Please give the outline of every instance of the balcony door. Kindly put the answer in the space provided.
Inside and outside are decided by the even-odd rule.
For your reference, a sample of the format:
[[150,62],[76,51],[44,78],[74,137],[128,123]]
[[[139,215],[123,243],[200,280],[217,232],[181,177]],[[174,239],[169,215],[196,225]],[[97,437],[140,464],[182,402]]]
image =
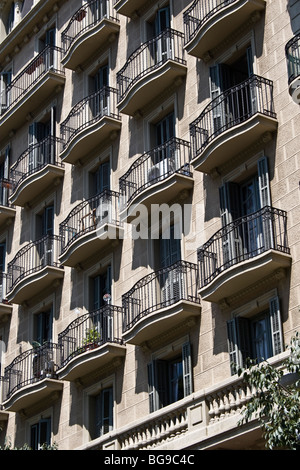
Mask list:
[[166,35],[160,34],[170,28],[170,9],[168,5],[167,7],[161,8],[157,11],[155,18],[154,24],[155,32],[155,37],[157,37],[156,46],[156,63],[159,64],[164,62],[172,57],[172,43],[170,34]]
[[91,318],[91,326],[100,336],[101,341],[107,341],[113,339],[113,319],[109,311],[99,311],[105,306],[111,304],[111,286],[112,282],[111,275],[111,266],[108,266],[106,270],[102,273],[90,278],[90,307],[92,312],[94,312]]
[[238,89],[229,96],[225,96],[224,92],[233,88],[240,84],[253,75],[253,59],[251,47],[249,46],[243,55],[233,62],[227,63],[220,63],[210,67],[210,91],[212,103],[213,129],[213,133],[217,135],[221,131],[225,130],[228,125],[233,122],[238,124],[240,120],[248,116],[254,110],[256,99],[255,90],[252,83],[242,88]]
[[30,174],[40,169],[41,166],[46,164],[55,163],[55,147],[51,137],[55,137],[55,108],[53,107],[50,114],[46,120],[34,122],[29,126],[28,143],[28,173]]
[[162,235],[159,241],[160,249],[160,263],[161,273],[160,278],[162,301],[165,304],[170,304],[175,302],[181,298],[183,287],[182,273],[177,266],[171,268],[171,266],[181,259],[181,239],[176,238],[174,225],[172,225],[169,230],[165,231]]
[[106,64],[99,68],[95,74],[90,77],[90,92],[91,96],[90,101],[90,106],[92,114],[94,118],[98,116],[108,115],[110,107],[108,87],[109,85],[109,72],[108,65]]
[[39,52],[41,52],[45,50],[46,52],[47,53],[43,54],[43,58],[45,70],[55,67],[57,61],[55,48],[56,42],[56,31],[54,26],[53,28],[49,28],[43,36],[39,38]]
[[171,154],[169,145],[165,145],[171,138],[175,137],[175,119],[174,112],[171,112],[161,120],[155,125],[154,136],[155,146],[152,157],[151,168],[148,170],[147,181],[151,181],[155,182],[160,180],[164,178],[173,171],[175,170],[176,165],[174,152]]
[[10,105],[10,95],[9,86],[12,80],[12,71],[10,70],[8,71],[2,71],[0,74],[0,115],[1,115],[6,112],[6,111]]
[[37,265],[43,267],[49,265],[53,265],[54,257],[54,245],[53,241],[54,227],[54,205],[49,205],[41,213],[37,215],[36,220],[36,236],[37,242],[36,246],[37,250]]
[[223,248],[223,263],[228,266],[251,256],[255,256],[261,252],[261,250],[272,246],[272,232],[270,222],[260,216],[255,215],[257,211],[271,204],[271,199],[269,183],[268,164],[266,156],[257,161],[257,173],[243,183],[227,182],[220,189],[220,204],[222,225],[226,229],[222,238]]
[[7,186],[6,182],[9,178],[9,160],[10,150],[9,146],[7,146],[3,154],[0,158],[0,191],[0,205],[2,205],[7,206],[8,204],[9,186]]
[[3,274],[5,271],[6,248],[6,244],[7,243],[4,242],[0,243],[0,291],[0,303],[5,298],[6,294],[6,278]]

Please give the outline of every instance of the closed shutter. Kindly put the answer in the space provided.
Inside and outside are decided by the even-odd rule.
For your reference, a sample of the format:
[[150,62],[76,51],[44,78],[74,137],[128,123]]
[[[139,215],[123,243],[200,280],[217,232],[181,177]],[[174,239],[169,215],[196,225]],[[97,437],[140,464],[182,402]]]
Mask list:
[[184,397],[190,395],[193,391],[192,368],[191,355],[191,347],[190,342],[187,342],[182,345],[182,353],[183,375],[183,379]]
[[283,342],[282,326],[280,312],[279,298],[277,296],[272,298],[269,302],[270,316],[270,322],[272,338],[273,355],[276,355],[284,351]]

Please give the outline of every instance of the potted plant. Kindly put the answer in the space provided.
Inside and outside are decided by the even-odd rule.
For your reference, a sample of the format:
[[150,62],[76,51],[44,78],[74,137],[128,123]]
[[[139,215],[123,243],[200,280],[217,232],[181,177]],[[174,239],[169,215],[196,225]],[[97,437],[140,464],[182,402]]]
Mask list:
[[93,349],[96,347],[98,347],[101,337],[100,333],[98,332],[97,328],[91,328],[86,330],[86,335],[84,339],[83,340],[83,344],[85,348],[85,350]]

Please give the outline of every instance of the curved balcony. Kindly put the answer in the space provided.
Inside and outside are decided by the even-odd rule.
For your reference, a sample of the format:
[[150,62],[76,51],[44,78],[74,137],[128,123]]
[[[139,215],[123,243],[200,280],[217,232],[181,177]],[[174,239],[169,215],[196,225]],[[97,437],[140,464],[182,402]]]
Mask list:
[[188,53],[196,57],[204,59],[207,53],[221,43],[245,23],[253,14],[264,10],[266,4],[265,0],[195,0],[189,8],[184,12],[183,16],[185,28],[185,47]]
[[60,240],[58,236],[52,235],[48,235],[39,239],[24,246],[8,264],[8,273],[7,298],[10,302],[21,304],[30,298],[38,294],[44,289],[51,286],[55,281],[63,278],[64,272],[58,261],[58,252]]
[[300,33],[294,37],[286,44],[285,51],[287,63],[288,73],[289,94],[290,94],[292,98],[295,103],[300,104]]
[[197,292],[198,288],[198,270],[195,264],[184,261],[180,261],[168,267],[156,271],[144,277],[135,284],[127,293],[122,296],[123,308],[123,339],[130,344],[140,345],[157,337],[158,332],[161,334],[170,330],[185,322],[188,318],[200,315],[200,299]]
[[118,13],[128,17],[130,18],[135,16],[138,15],[138,11],[145,5],[147,4],[147,0],[114,0],[114,8]]
[[280,268],[288,268],[291,263],[290,251],[287,241],[287,216],[284,211],[266,206],[260,210],[247,216],[239,218],[218,231],[198,250],[198,257],[200,280],[200,294],[202,299],[213,302],[218,302],[230,295],[233,295],[245,288],[265,278]]
[[52,394],[63,390],[63,382],[57,380],[56,373],[60,357],[60,351],[56,344],[47,342],[43,345],[26,351],[15,358],[10,365],[5,368],[3,379],[3,401],[2,406],[7,411],[17,412],[38,404],[43,401],[44,405],[50,399]]
[[117,358],[124,358],[126,351],[126,347],[121,339],[114,336],[114,331],[118,331],[117,325],[123,308],[111,305],[107,305],[99,309],[82,315],[69,324],[63,332],[58,335],[58,342],[61,352],[61,356],[60,367],[58,371],[58,377],[65,380],[72,381],[94,372]]
[[208,174],[215,168],[224,164],[236,155],[255,143],[268,132],[274,132],[277,128],[277,122],[273,102],[273,82],[264,78],[255,75],[222,93],[209,103],[197,119],[190,124],[190,129],[192,149],[192,163],[195,169]]
[[56,137],[49,136],[38,143],[32,146],[22,153],[14,165],[11,166],[10,175],[13,182],[10,200],[13,204],[23,207],[41,194],[45,190],[53,185],[56,185],[58,180],[64,176],[64,168],[58,157],[58,147],[59,141]]
[[114,138],[115,133],[121,129],[121,120],[116,107],[117,95],[117,90],[110,87],[103,87],[103,88],[78,102],[72,109],[67,117],[61,124],[61,135],[63,140],[60,157],[62,161],[74,164],[80,160],[84,159],[86,155],[102,143],[106,139]]
[[82,202],[72,209],[69,215],[60,225],[61,251],[59,259],[62,265],[74,267],[106,247],[114,241],[122,237],[122,227],[119,220],[119,194],[110,190],[106,190],[101,193]]
[[141,45],[128,59],[123,67],[117,74],[117,81],[119,89],[119,94],[118,107],[120,112],[133,116],[146,105],[149,104],[163,92],[167,88],[173,85],[176,81],[178,77],[182,77],[186,75],[186,61],[184,60],[183,39],[183,33],[171,29],[167,29],[154,38]]
[[16,211],[15,207],[11,204],[10,200],[10,196],[13,185],[12,181],[6,178],[2,178],[0,181],[0,226],[5,224],[9,225],[14,217],[15,217]]
[[193,182],[190,164],[190,148],[189,143],[177,138],[172,138],[164,144],[144,154],[134,162],[124,176],[120,178],[120,189],[122,201],[120,216],[121,220],[131,221],[132,215],[137,205],[142,204],[149,210],[152,204],[159,204],[171,202],[182,190],[188,190],[192,188]]
[[29,114],[34,112],[47,98],[52,97],[58,91],[65,82],[65,76],[63,68],[61,65],[61,49],[53,46],[47,46],[44,50],[35,57],[23,70],[20,74],[16,76],[10,84],[0,94],[0,120],[1,134],[4,136],[13,130],[19,128],[22,124],[27,123],[26,118]]
[[112,0],[93,0],[83,4],[73,15],[66,28],[62,33],[61,38],[64,52],[64,56],[61,63],[68,69],[75,70],[85,62],[101,47],[111,41],[114,36],[118,33],[120,28],[118,19],[113,16]]

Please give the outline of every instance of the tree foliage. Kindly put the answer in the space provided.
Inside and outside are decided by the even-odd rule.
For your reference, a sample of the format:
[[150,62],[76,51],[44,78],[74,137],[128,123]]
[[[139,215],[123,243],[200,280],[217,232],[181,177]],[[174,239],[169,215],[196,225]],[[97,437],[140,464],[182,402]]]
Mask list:
[[269,364],[267,360],[257,364],[258,363],[250,359],[248,368],[236,368],[237,375],[241,376],[252,392],[252,396],[245,406],[242,411],[242,416],[239,425],[249,422],[251,419],[256,418],[260,423],[266,443],[266,447],[270,449],[287,449],[294,450],[299,449],[300,441],[300,342],[299,335],[297,332],[287,347],[290,351],[288,358],[282,363],[282,367],[276,368]]

